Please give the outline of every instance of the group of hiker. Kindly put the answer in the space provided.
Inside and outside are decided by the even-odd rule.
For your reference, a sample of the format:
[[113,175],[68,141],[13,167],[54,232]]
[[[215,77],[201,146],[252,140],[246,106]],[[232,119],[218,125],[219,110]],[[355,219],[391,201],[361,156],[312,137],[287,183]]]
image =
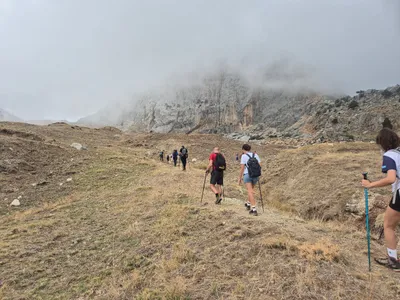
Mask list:
[[[376,143],[380,146],[383,159],[382,168],[382,172],[386,174],[385,178],[375,181],[370,181],[365,174],[361,184],[366,190],[366,201],[368,196],[368,189],[382,187],[390,185],[392,186],[393,195],[385,212],[383,232],[387,249],[387,256],[383,258],[374,258],[377,263],[385,266],[394,271],[400,272],[400,261],[398,257],[397,246],[398,240],[396,236],[396,229],[400,224],[400,137],[392,130],[388,128],[383,128],[376,138]],[[261,161],[258,155],[251,151],[251,146],[245,143],[242,147],[242,155],[236,154],[235,160],[240,163],[238,182],[239,186],[243,182],[247,190],[247,199],[244,204],[250,215],[257,216],[257,205],[254,197],[256,184],[258,183],[261,175]],[[223,200],[224,171],[227,169],[226,160],[218,147],[215,147],[209,157],[209,161],[206,171],[204,180],[203,193],[207,176],[211,173],[210,182],[210,188],[215,196],[215,204],[219,205]],[[188,151],[183,145],[179,152],[175,149],[171,156],[175,166],[179,156],[185,171],[188,155]],[[160,152],[160,160],[163,160],[164,153]],[[366,214],[368,211],[368,205],[366,205]],[[369,229],[367,225],[368,238],[369,236]]]
[[[251,215],[257,216],[258,215],[255,198],[254,197],[255,192],[254,191],[255,185],[259,182],[259,178],[261,175],[261,161],[259,157],[256,153],[251,152],[251,146],[245,143],[242,147],[242,153],[240,161],[240,169],[238,182],[239,186],[244,181],[248,193],[248,197],[245,206]],[[216,196],[215,204],[220,205],[223,199],[223,186],[224,172],[226,169],[226,161],[224,156],[218,147],[215,147],[209,157],[209,162],[206,171],[206,176],[211,172],[210,183],[210,189]],[[239,154],[236,154],[236,160],[239,161]]]
[[[361,182],[362,187],[366,188],[366,199],[368,198],[368,189],[382,187],[391,185],[393,194],[384,215],[384,225],[383,232],[387,249],[387,256],[382,258],[374,258],[378,264],[383,265],[396,272],[400,272],[400,262],[397,249],[398,240],[396,236],[396,230],[400,223],[400,137],[392,130],[388,128],[383,128],[376,137],[376,142],[380,147],[383,158],[382,167],[382,172],[386,174],[385,178],[373,182],[367,179],[366,173],[362,175],[365,177]],[[243,181],[247,190],[247,200],[244,205],[249,211],[250,215],[258,216],[256,202],[254,198],[255,190],[255,186],[259,181],[261,174],[261,162],[259,157],[256,153],[252,152],[249,144],[242,145],[242,154],[240,160],[240,167],[238,182],[239,186]],[[210,189],[214,193],[216,198],[215,203],[220,205],[223,198],[224,171],[226,170],[226,163],[225,158],[220,151],[218,147],[215,147],[209,157],[209,163],[206,170],[206,176],[211,172],[210,185]],[[368,222],[368,205],[366,205],[366,214]],[[239,161],[237,153],[234,160]],[[367,225],[368,239],[369,237],[369,228]]]
[[[182,146],[179,151],[175,149],[171,154],[166,154],[166,159],[168,163],[171,161],[173,162],[175,168],[178,164],[182,163],[182,171],[186,171],[187,162],[188,156],[188,151],[186,147],[182,145]],[[164,159],[165,151],[163,150],[159,152],[159,157],[160,161],[164,161]]]

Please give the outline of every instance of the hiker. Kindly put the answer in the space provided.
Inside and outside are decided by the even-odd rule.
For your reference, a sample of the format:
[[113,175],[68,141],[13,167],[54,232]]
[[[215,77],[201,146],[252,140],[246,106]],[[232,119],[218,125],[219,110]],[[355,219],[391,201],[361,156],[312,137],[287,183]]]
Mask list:
[[238,164],[239,162],[239,155],[240,154],[236,153],[235,159]]
[[388,128],[383,128],[376,138],[376,142],[381,148],[383,155],[382,172],[387,174],[385,178],[372,182],[364,179],[361,183],[364,188],[374,188],[392,185],[392,189],[393,195],[385,212],[384,219],[384,236],[386,244],[388,257],[383,258],[375,258],[375,261],[379,264],[384,265],[395,271],[400,272],[400,262],[398,258],[397,249],[396,228],[400,223],[400,197],[399,192],[400,186],[398,178],[400,177],[400,138],[395,132]]
[[184,147],[186,146],[182,146],[179,152],[180,158],[182,163],[183,171],[186,171],[186,167],[188,155],[188,150]]
[[248,199],[245,205],[246,209],[249,210],[249,214],[256,216],[258,215],[256,206],[256,202],[254,198],[254,188],[258,181],[261,174],[261,170],[260,159],[258,155],[249,151],[251,151],[251,146],[248,144],[244,144],[242,147],[241,166],[240,170],[240,174],[238,182],[240,186],[243,180],[248,192]]
[[163,161],[164,159],[164,151],[161,151],[159,154],[160,161]]
[[170,161],[170,156],[171,155],[167,154],[166,159],[167,159],[167,163],[171,162]]
[[176,150],[174,150],[172,154],[172,158],[174,163],[174,167],[178,166],[177,165],[178,155],[178,151]]
[[220,152],[218,147],[215,147],[209,157],[209,163],[206,170],[206,174],[211,172],[210,187],[215,195],[216,199],[215,204],[221,204],[223,193],[222,194],[223,180],[223,173],[226,169],[226,162],[224,156]]

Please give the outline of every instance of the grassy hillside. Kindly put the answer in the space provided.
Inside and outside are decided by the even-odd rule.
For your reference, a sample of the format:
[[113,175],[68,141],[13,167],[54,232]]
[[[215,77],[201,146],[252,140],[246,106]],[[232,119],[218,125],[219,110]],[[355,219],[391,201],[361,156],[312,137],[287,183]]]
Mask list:
[[[353,143],[309,146],[296,149],[275,145],[259,145],[254,148],[264,161],[263,192],[266,211],[257,217],[249,217],[243,206],[245,189],[237,185],[238,167],[234,161],[234,154],[240,150],[240,143],[212,135],[128,135],[111,128],[91,129],[60,124],[42,127],[22,124],[0,123],[0,233],[0,299],[395,299],[400,297],[399,275],[374,265],[372,273],[368,273],[365,235],[361,221],[344,213],[346,199],[354,197],[362,201],[359,173],[367,169],[374,176],[378,176],[379,152],[373,144]],[[220,145],[228,160],[225,189],[226,197],[221,206],[214,206],[212,193],[206,190],[204,202],[199,204],[208,154],[214,145]],[[185,173],[169,164],[157,161],[158,150],[172,150],[183,144],[189,148],[190,159],[196,158]],[[383,255],[383,247],[375,239],[372,244],[373,255]],[[69,146],[73,142],[85,144],[89,150],[80,152]],[[21,207],[10,207],[11,200],[20,197]]]

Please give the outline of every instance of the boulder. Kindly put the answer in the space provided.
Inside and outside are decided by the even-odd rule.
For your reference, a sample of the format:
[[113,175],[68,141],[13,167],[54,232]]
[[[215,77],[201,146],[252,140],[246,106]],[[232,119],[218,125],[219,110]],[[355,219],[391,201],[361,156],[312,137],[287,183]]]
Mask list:
[[14,199],[11,203],[10,205],[13,206],[20,206],[20,201],[18,199]]
[[78,150],[83,150],[84,148],[81,144],[77,143],[73,143],[69,146]]
[[250,138],[250,136],[246,135],[244,135],[236,139],[239,141],[244,142],[249,142]]

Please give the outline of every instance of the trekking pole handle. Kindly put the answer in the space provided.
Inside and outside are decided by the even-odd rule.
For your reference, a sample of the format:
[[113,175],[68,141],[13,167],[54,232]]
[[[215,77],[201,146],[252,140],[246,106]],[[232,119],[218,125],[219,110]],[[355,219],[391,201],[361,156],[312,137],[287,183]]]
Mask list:
[[368,173],[367,172],[363,172],[362,174],[364,178],[364,180],[368,180]]

